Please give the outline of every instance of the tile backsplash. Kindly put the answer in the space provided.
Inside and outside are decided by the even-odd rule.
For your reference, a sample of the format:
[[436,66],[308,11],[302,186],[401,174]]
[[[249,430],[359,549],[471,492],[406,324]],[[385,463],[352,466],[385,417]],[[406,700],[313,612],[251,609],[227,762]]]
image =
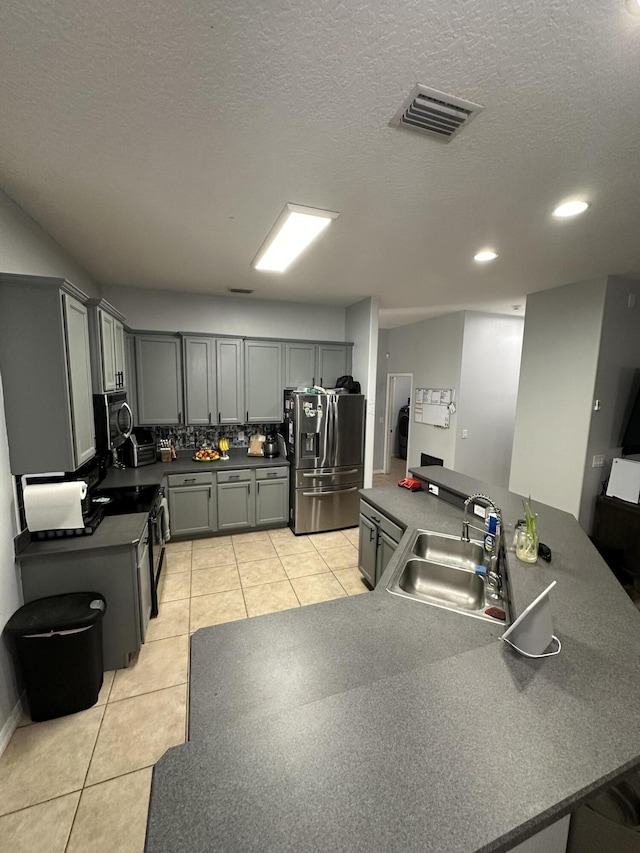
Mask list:
[[275,432],[280,424],[250,424],[248,425],[212,426],[157,426],[153,428],[156,439],[168,439],[173,442],[176,450],[197,449],[204,445],[216,445],[219,439],[226,436],[231,447],[248,447],[250,438],[255,432],[265,434]]

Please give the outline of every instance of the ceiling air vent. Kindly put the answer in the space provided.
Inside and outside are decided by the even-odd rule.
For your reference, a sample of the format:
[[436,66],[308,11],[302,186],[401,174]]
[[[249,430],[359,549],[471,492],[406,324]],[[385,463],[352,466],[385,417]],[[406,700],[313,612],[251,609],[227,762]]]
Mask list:
[[254,292],[252,289],[238,288],[228,288],[228,292],[232,293],[245,294],[250,294]]
[[390,122],[390,126],[401,127],[417,131],[445,142],[450,142],[484,107],[444,93],[417,83],[409,96]]

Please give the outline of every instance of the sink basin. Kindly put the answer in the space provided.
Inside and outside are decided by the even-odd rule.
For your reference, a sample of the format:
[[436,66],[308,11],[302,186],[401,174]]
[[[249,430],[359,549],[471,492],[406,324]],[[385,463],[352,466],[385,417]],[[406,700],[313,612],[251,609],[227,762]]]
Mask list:
[[428,532],[419,532],[412,550],[414,554],[423,559],[433,563],[467,569],[474,572],[477,565],[489,565],[489,558],[481,543],[474,541],[465,542],[459,539]]
[[418,559],[408,559],[398,580],[398,587],[410,595],[424,597],[458,609],[470,611],[483,609],[485,600],[485,585],[483,579],[474,573],[449,566],[436,564]]
[[[508,604],[503,594],[497,599],[493,597],[493,590],[488,586],[485,578],[475,573],[475,566],[482,565],[488,570],[493,569],[491,558],[484,550],[482,542],[474,541],[465,542],[454,536],[419,530],[415,535],[387,586],[388,592],[427,604],[504,625],[508,623]],[[505,611],[505,619],[496,618],[485,612],[492,607]]]

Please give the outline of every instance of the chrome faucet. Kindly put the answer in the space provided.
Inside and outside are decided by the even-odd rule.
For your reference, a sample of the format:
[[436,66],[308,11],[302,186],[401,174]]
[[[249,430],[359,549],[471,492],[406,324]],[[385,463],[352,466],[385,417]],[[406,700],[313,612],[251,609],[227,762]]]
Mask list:
[[475,529],[485,535],[486,529],[470,523],[467,519],[468,506],[474,502],[481,502],[489,512],[493,512],[496,516],[498,522],[495,537],[495,546],[490,558],[491,568],[486,574],[487,584],[491,590],[490,597],[497,600],[502,598],[502,579],[498,567],[498,559],[502,526],[502,514],[500,509],[490,497],[482,493],[476,493],[469,496],[464,503],[464,511],[462,527],[461,540],[466,542],[470,541],[469,528]]
[[501,511],[490,497],[482,493],[476,493],[466,498],[464,502],[464,514],[463,518],[461,540],[469,542],[469,526],[485,534],[485,529],[469,523],[467,520],[467,515],[469,504],[473,502],[482,502],[489,511],[493,511],[497,517],[498,521],[498,525],[501,530],[502,526],[502,516]]

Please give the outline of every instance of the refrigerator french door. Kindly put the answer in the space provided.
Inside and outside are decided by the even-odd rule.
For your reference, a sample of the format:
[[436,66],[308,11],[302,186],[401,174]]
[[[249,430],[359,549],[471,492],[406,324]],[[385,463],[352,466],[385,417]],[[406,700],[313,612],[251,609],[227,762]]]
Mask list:
[[357,525],[359,518],[359,491],[363,482],[364,426],[365,400],[363,395],[333,394],[307,394],[288,392],[285,396],[284,436],[292,466],[290,516],[290,525],[294,533],[299,534],[328,531]]

